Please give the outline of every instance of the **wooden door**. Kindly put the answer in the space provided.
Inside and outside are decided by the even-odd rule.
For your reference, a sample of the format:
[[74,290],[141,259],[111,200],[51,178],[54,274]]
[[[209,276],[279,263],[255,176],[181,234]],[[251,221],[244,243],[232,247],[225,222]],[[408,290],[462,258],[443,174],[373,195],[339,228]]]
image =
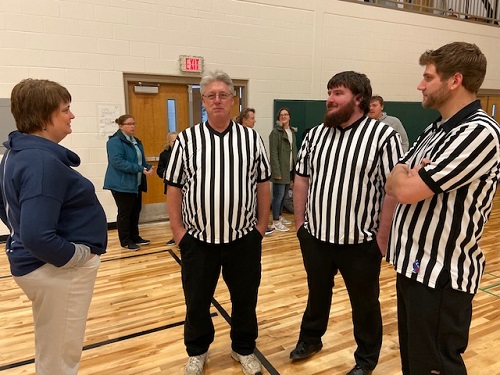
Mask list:
[[496,96],[488,96],[485,101],[483,98],[485,97],[480,98],[481,100],[481,104],[483,109],[498,122],[500,122],[500,97]]
[[[144,93],[136,93],[134,89],[136,83],[129,82],[128,87],[129,107],[129,111],[135,118],[138,124],[136,130],[136,135],[142,142],[144,146],[146,160],[157,169],[159,155],[164,149],[166,142],[169,129],[179,132],[185,129],[189,126],[189,107],[188,86],[183,84],[159,84],[158,90],[158,94]],[[164,203],[165,201],[163,180],[156,175],[148,177],[148,192],[142,196],[144,205],[155,203]]]
[[481,102],[481,108],[489,113],[487,110],[488,106],[488,96],[478,96],[478,98]]
[[234,103],[231,109],[231,118],[233,118],[238,115],[239,115],[240,111],[240,100],[239,96],[235,96],[234,99]]

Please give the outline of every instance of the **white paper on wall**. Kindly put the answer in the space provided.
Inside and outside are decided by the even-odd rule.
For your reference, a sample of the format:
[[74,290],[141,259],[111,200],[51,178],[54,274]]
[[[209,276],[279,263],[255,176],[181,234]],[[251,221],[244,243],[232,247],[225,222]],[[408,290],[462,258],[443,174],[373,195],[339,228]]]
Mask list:
[[112,105],[97,105],[99,132],[101,136],[109,136],[115,133],[119,126],[114,122],[121,114],[121,109],[119,105],[115,105],[111,104]]

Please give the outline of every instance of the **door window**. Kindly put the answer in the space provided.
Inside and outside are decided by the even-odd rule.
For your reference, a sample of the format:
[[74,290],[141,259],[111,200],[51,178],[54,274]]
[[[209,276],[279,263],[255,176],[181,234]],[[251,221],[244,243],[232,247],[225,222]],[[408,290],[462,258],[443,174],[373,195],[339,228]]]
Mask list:
[[167,99],[167,126],[168,132],[177,132],[177,122],[176,107],[176,103],[175,99]]

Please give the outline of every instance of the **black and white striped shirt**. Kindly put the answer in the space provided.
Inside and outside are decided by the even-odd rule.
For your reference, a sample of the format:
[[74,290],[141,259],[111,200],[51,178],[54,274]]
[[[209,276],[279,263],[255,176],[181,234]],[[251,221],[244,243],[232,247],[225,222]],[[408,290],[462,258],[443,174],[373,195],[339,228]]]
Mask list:
[[327,128],[322,124],[313,128],[308,132],[299,152],[296,173],[301,176],[309,177],[309,187],[305,219],[305,228],[317,239],[336,244],[357,244],[375,239],[378,227],[380,210],[384,195],[384,187],[387,176],[402,155],[400,136],[392,127],[364,116],[347,128]]
[[166,183],[182,189],[183,198],[182,205],[182,216],[184,225],[187,231],[196,238],[204,242],[216,244],[229,243],[245,235],[256,227],[256,203],[257,184],[269,180],[271,175],[270,166],[263,142],[257,131],[232,122],[223,133],[217,132],[206,122],[191,127],[181,132],[174,143],[168,165],[165,172]]
[[396,271],[401,274],[434,288],[440,272],[445,269],[450,271],[453,289],[476,294],[485,263],[484,256],[478,244],[492,207],[492,203],[500,173],[500,130],[497,123],[480,108],[480,101],[475,101],[465,107],[443,124],[436,122],[427,127],[409,152],[401,161],[412,168],[421,162],[423,158],[429,158],[432,162],[419,171],[419,175],[436,195],[414,204],[398,204],[394,216],[388,251],[386,259],[395,266]]

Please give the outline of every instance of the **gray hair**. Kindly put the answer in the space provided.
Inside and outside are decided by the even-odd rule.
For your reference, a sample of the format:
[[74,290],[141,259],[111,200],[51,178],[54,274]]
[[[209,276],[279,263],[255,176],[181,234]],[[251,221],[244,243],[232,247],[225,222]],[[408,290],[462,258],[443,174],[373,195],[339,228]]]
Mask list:
[[200,91],[201,95],[204,95],[206,87],[213,82],[218,81],[225,83],[229,88],[231,95],[235,96],[234,85],[231,79],[228,74],[220,70],[217,70],[213,72],[205,72],[202,77],[200,83]]

